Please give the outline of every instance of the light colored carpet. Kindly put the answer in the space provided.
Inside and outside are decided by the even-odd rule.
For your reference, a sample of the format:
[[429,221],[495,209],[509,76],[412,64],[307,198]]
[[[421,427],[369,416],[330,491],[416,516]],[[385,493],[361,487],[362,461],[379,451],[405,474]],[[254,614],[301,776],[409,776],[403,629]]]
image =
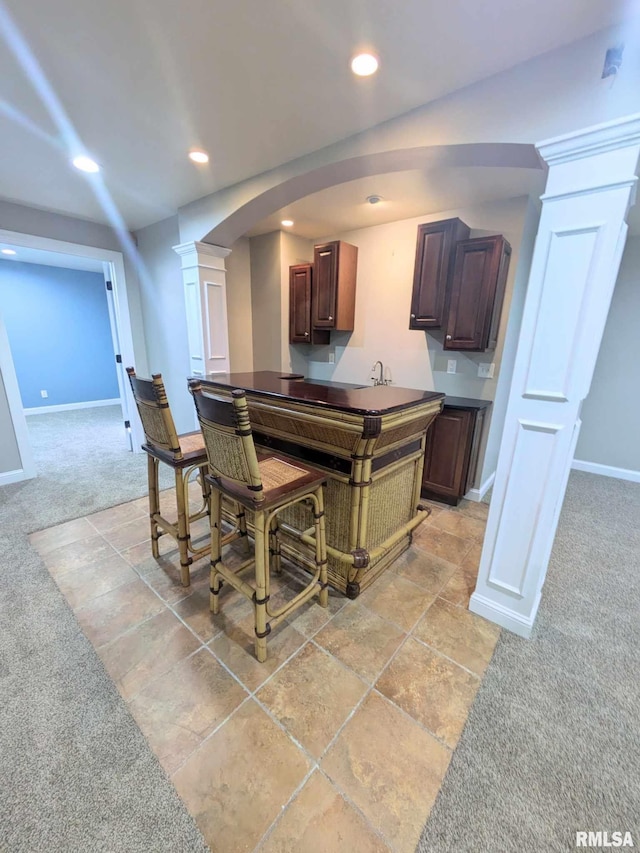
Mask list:
[[[15,853],[49,850],[70,853],[177,851],[208,851],[197,827],[155,758],[51,577],[28,542],[27,533],[146,495],[146,455],[127,453],[118,406],[33,416],[27,420],[39,471],[38,479],[0,488],[0,555],[2,559],[2,582],[0,586],[0,698],[0,850]],[[172,485],[171,471],[162,480],[163,488]]]
[[640,843],[640,485],[572,471],[533,638],[529,642],[504,631],[417,849],[422,853],[477,853],[481,851],[574,851],[577,830],[631,831],[636,848]]

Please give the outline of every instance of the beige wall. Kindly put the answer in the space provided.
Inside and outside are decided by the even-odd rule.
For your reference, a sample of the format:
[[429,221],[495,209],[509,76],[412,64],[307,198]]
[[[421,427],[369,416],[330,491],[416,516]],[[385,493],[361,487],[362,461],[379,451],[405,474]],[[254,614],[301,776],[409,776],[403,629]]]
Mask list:
[[[394,385],[440,391],[450,395],[495,400],[502,374],[509,386],[538,216],[536,206],[525,197],[464,208],[307,240],[279,231],[251,239],[251,262],[254,368],[299,372],[310,378],[369,384],[372,364],[379,358],[390,369]],[[408,328],[417,228],[420,223],[458,216],[472,228],[472,237],[500,233],[508,239],[513,249],[496,351],[484,354],[445,353],[442,348],[442,332],[428,334]],[[324,239],[342,239],[359,247],[355,329],[353,333],[332,333],[330,346],[288,345],[288,269],[291,264],[312,260],[314,244]],[[494,471],[504,417],[504,400],[498,398],[499,415],[485,435],[477,486]],[[493,380],[478,379],[477,370],[480,362],[493,362],[496,366]],[[455,375],[446,374],[447,360],[455,357],[458,371]],[[505,339],[511,316],[510,346],[505,355]],[[513,313],[510,305],[515,291],[517,296]],[[238,330],[231,337],[238,340]]]
[[252,371],[254,362],[253,354],[251,274],[251,257],[250,242],[248,238],[242,238],[233,244],[231,253],[226,260],[226,287],[229,341],[230,368],[232,372]]
[[251,238],[250,244],[251,294],[253,357],[255,370],[281,370],[282,346],[282,290],[280,244],[280,232],[277,231]]
[[640,236],[628,238],[619,272],[589,394],[583,405],[581,430],[575,455],[575,459],[640,473],[640,336],[637,331],[640,315]]
[[313,241],[282,231],[281,236],[281,349],[281,369],[285,372],[292,372],[305,373],[306,363],[299,346],[289,344],[289,267],[296,264],[313,262]]

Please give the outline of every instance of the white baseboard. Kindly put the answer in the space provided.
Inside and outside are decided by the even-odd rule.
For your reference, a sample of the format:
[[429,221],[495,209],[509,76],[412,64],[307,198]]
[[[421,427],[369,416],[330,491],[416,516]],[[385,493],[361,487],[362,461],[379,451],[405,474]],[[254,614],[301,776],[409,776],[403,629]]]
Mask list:
[[25,416],[81,409],[107,406],[116,405],[120,405],[121,401],[119,397],[113,399],[101,400],[48,406],[25,408],[24,412]]
[[469,610],[501,626],[526,639],[530,638],[538,609],[540,598],[539,593],[531,614],[528,618],[474,592],[470,598]]
[[574,459],[571,467],[574,469],[604,476],[635,482],[640,482],[640,471],[615,467],[586,461],[582,460]]
[[486,494],[490,487],[492,486],[495,479],[495,472],[493,472],[478,489],[472,488],[466,493],[464,497],[469,500],[477,502],[480,502]]
[[36,474],[31,474],[23,469],[18,469],[16,470],[0,473],[0,486],[3,486],[33,478]]

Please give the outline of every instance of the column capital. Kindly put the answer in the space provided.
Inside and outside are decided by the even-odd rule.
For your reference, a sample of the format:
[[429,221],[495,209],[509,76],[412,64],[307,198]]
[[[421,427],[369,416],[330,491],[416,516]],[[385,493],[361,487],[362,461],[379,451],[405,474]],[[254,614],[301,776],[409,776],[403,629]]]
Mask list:
[[172,247],[175,252],[180,256],[183,269],[198,266],[225,270],[224,259],[231,253],[231,249],[198,241],[189,241]]
[[588,129],[573,132],[537,143],[536,148],[546,163],[550,165],[555,165],[616,150],[627,147],[640,146],[640,113],[638,113],[594,126]]

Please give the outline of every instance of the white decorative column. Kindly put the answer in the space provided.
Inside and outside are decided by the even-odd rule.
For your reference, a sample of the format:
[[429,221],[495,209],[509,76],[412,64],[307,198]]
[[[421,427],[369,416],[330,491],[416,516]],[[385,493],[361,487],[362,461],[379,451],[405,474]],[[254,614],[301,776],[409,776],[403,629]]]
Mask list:
[[533,257],[513,377],[476,590],[469,609],[527,638],[534,624],[580,426],[580,409],[589,389],[626,238],[625,216],[635,197],[636,173],[640,151],[640,114],[542,143],[536,147],[550,167]]
[[227,315],[225,258],[231,253],[230,249],[195,241],[181,244],[173,247],[181,259],[189,345],[189,375],[202,376],[208,373],[229,373],[229,348]]

